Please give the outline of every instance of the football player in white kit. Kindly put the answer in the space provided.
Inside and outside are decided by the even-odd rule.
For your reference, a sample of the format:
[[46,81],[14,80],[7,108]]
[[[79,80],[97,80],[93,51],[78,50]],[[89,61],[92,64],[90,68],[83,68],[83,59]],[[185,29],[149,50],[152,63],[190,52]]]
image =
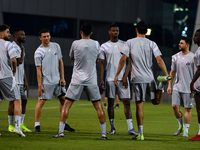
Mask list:
[[100,124],[101,130],[101,139],[107,139],[106,130],[105,114],[103,110],[103,107],[101,103],[101,99],[98,86],[97,83],[96,62],[98,60],[98,56],[100,48],[98,41],[96,41],[89,38],[93,34],[92,30],[92,26],[88,23],[84,23],[81,27],[80,34],[82,38],[83,39],[77,40],[75,40],[72,44],[69,55],[71,60],[74,60],[74,64],[72,78],[66,94],[65,96],[66,98],[62,111],[60,119],[59,129],[58,134],[57,134],[52,137],[57,138],[63,138],[64,136],[64,123],[66,119],[67,119],[69,114],[69,110],[74,102],[75,101],[79,101],[81,94],[84,89],[87,94],[90,101],[91,101],[97,112]]
[[[177,119],[179,126],[178,130],[174,133],[175,136],[179,135],[183,130],[183,137],[188,137],[188,132],[192,115],[191,108],[193,108],[194,107],[193,102],[193,97],[191,93],[190,86],[190,84],[193,78],[194,72],[194,62],[193,57],[194,59],[194,55],[193,53],[189,51],[189,48],[192,43],[192,42],[191,38],[187,37],[182,37],[179,43],[179,50],[181,51],[172,56],[172,63],[171,67],[170,76],[172,76],[172,80],[170,80],[168,85],[167,92],[170,95],[172,95],[172,106],[174,113],[174,114]],[[184,124],[183,121],[183,114],[179,107],[179,106],[183,106],[185,109],[184,120]],[[173,93],[171,89],[173,79],[176,75],[176,80],[173,86]]]
[[159,87],[157,88],[151,67],[152,67],[152,55],[153,53],[155,57],[159,66],[165,75],[166,76],[160,76],[160,79],[166,83],[166,81],[170,80],[171,78],[168,74],[165,64],[161,57],[161,53],[156,43],[144,37],[147,32],[147,24],[143,21],[141,21],[137,23],[136,29],[137,37],[131,39],[127,41],[121,51],[123,55],[120,60],[117,73],[116,74],[115,79],[114,81],[116,86],[118,86],[117,80],[118,82],[119,75],[126,61],[127,57],[130,57],[131,64],[132,68],[131,73],[131,80],[130,80],[133,84],[133,88],[135,93],[136,107],[136,115],[138,127],[138,135],[133,138],[133,139],[138,140],[144,140],[143,129],[143,120],[144,116],[143,111],[143,103],[145,100],[146,93],[149,96],[153,104],[159,104],[162,97],[163,84],[160,83]]
[[[114,102],[116,90],[118,92],[118,96],[122,101],[124,105],[124,112],[126,117],[128,128],[128,134],[132,134],[136,135],[138,134],[134,129],[132,123],[132,114],[130,106],[130,88],[128,79],[129,69],[125,69],[130,67],[130,63],[129,58],[127,58],[127,62],[120,74],[119,73],[118,79],[118,83],[119,87],[114,86],[114,81],[115,75],[117,71],[119,62],[122,56],[121,51],[125,43],[125,42],[119,39],[118,40],[119,32],[119,28],[116,24],[112,24],[114,25],[111,25],[108,32],[110,36],[110,40],[102,44],[100,50],[100,56],[99,56],[101,64],[100,71],[101,69],[101,85],[102,89],[106,89],[106,97],[108,97],[108,110],[107,108],[110,123],[111,127],[111,130],[107,133],[110,134],[114,134],[116,133],[116,129],[114,123]],[[104,65],[106,62],[106,88],[104,87],[104,83],[105,84],[103,79],[104,71],[105,70]]]

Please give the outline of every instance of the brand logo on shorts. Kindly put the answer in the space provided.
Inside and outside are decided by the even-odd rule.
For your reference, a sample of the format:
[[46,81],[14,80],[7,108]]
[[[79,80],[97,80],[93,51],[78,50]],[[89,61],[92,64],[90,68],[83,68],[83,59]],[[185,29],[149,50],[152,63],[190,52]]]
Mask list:
[[57,55],[56,51],[55,53],[54,51],[54,55]]
[[186,65],[190,65],[190,62],[187,62]]

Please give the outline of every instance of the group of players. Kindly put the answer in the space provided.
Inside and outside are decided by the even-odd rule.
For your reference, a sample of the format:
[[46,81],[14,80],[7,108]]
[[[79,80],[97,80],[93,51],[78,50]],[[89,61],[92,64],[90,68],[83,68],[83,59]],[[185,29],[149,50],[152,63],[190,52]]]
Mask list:
[[[128,128],[128,134],[136,135],[131,139],[138,140],[144,140],[143,129],[143,103],[148,95],[154,105],[158,105],[161,101],[164,87],[165,84],[169,83],[167,93],[172,95],[172,105],[174,112],[179,124],[179,130],[173,135],[179,135],[183,130],[183,136],[188,138],[188,132],[191,116],[191,110],[193,103],[191,96],[191,91],[194,92],[199,125],[199,131],[197,135],[189,140],[200,140],[200,72],[200,48],[198,48],[196,54],[192,54],[189,50],[191,43],[191,39],[186,37],[181,39],[179,45],[180,52],[174,55],[172,59],[172,63],[170,75],[169,76],[164,62],[160,55],[162,55],[156,43],[146,38],[147,28],[147,24],[143,21],[137,22],[136,31],[137,37],[129,40],[125,42],[118,39],[119,33],[119,27],[115,24],[111,25],[108,32],[111,39],[100,46],[98,42],[89,38],[93,34],[92,27],[89,23],[84,23],[81,27],[80,31],[81,39],[73,41],[69,55],[71,60],[74,60],[74,64],[72,78],[69,86],[66,92],[65,88],[64,69],[61,50],[59,44],[50,41],[51,36],[49,30],[43,28],[39,33],[39,37],[42,43],[35,52],[34,57],[37,72],[38,90],[38,95],[39,99],[35,109],[35,131],[40,133],[40,119],[42,112],[42,108],[46,101],[52,99],[52,95],[60,99],[60,121],[58,133],[52,137],[57,138],[64,138],[64,130],[76,131],[68,125],[66,121],[71,107],[74,102],[79,100],[83,89],[87,94],[89,99],[93,104],[97,112],[101,129],[101,139],[107,139],[106,129],[105,114],[101,103],[101,99],[97,83],[96,64],[100,58],[101,85],[102,89],[106,89],[106,97],[108,97],[108,113],[111,129],[107,134],[116,134],[116,129],[114,122],[114,100],[117,89],[118,94],[124,105],[124,113],[126,117]],[[9,106],[9,116],[15,115],[15,125],[10,131],[14,132],[23,137],[25,136],[22,131],[30,132],[23,123],[25,112],[25,108],[27,100],[24,92],[28,87],[25,76],[24,68],[18,71],[20,65],[23,65],[23,60],[25,53],[22,43],[25,42],[25,34],[23,30],[19,29],[13,32],[14,40],[11,44],[9,41],[10,37],[9,27],[6,25],[0,25],[0,46],[1,60],[0,77],[0,90],[1,98],[10,101]],[[132,121],[132,113],[130,107],[130,86],[132,86],[135,93],[136,109],[136,115],[138,127],[138,132],[133,128]],[[165,76],[160,76],[157,78],[159,82],[158,87],[152,73],[152,53],[156,59],[158,65],[161,69]],[[195,44],[200,47],[200,30],[197,30],[193,39]],[[182,117],[182,113],[179,106],[185,106],[184,125]],[[106,62],[106,84],[104,84],[103,76],[105,68],[103,67]],[[177,77],[173,88],[173,92],[171,92],[172,78]],[[131,76],[130,80],[132,84],[129,84],[128,75],[131,69]],[[18,72],[20,72],[18,78],[21,78],[20,83],[17,79]],[[24,105],[24,112],[21,108],[21,100],[22,98],[22,109]],[[9,117],[10,123],[13,117]]]

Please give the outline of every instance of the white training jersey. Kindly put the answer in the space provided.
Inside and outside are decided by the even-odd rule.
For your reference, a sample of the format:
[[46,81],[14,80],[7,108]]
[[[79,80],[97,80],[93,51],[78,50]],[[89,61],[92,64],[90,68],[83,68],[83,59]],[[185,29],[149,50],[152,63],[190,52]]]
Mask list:
[[[120,60],[122,56],[121,51],[125,43],[124,41],[119,40],[116,42],[111,42],[109,39],[109,41],[101,45],[100,50],[100,54],[99,58],[105,60],[106,62],[106,81],[114,81],[114,79],[118,69],[118,65]],[[123,80],[123,76],[125,72],[126,65],[125,65],[120,73],[118,77],[118,80]]]
[[[195,51],[194,62],[194,74],[195,74],[198,68],[199,65],[200,67],[200,48],[199,46],[196,52]],[[200,92],[200,77],[199,77],[194,84],[194,88],[199,92]]]
[[152,55],[153,53],[155,58],[156,57],[162,55],[156,43],[146,38],[137,37],[127,41],[121,52],[125,54],[128,57],[130,57],[131,64],[132,68],[131,73],[131,82],[134,83],[151,83],[153,80],[154,82],[154,78],[152,70],[152,66],[153,64],[152,59]]
[[[17,85],[18,84],[24,84],[24,59],[22,63],[23,64],[19,64],[17,65],[15,77]],[[11,48],[14,52],[15,50],[18,55],[17,58],[20,58],[21,56],[21,52],[22,52],[21,48],[17,45],[15,41],[14,40],[11,44],[11,47],[13,48]],[[25,50],[24,52],[24,58],[25,56]]]
[[2,39],[0,39],[0,79],[8,78],[9,77],[13,77],[13,74],[11,66],[11,59],[15,57],[16,59],[18,56],[18,54],[14,51],[12,49],[11,43],[10,41],[6,41]]
[[35,52],[34,58],[35,60],[35,66],[42,66],[42,83],[45,84],[49,84],[53,85],[54,84],[58,84],[60,80],[59,63],[59,59],[63,58],[62,57],[61,49],[58,43],[50,42],[50,46],[46,47],[45,47],[42,45],[39,46]]
[[100,50],[100,46],[98,42],[94,40],[90,39],[81,39],[73,42],[71,47],[69,55],[70,57],[74,57],[74,64],[72,77],[71,82],[72,84],[81,85],[97,85],[97,80],[96,65],[96,61]]
[[193,78],[194,74],[194,54],[191,52],[185,55],[182,54],[182,52],[179,52],[173,56],[172,61],[171,69],[175,71],[176,71],[176,78],[175,82],[173,86],[173,90],[176,90],[183,93],[191,93],[190,88],[190,84]]

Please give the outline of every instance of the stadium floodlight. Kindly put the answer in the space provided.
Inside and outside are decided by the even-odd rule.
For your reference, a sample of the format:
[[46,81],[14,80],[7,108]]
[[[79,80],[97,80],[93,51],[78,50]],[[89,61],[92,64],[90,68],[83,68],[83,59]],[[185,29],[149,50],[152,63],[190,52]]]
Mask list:
[[148,28],[147,31],[146,36],[150,36],[151,34],[152,29]]

